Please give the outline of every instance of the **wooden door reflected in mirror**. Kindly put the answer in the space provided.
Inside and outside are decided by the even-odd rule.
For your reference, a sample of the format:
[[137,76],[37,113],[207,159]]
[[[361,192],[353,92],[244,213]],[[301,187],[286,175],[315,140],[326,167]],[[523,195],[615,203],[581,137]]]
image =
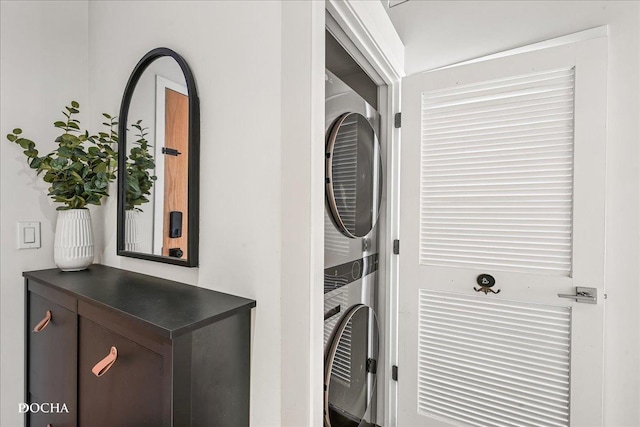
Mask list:
[[162,251],[162,256],[172,256],[187,259],[187,245],[188,225],[184,220],[188,214],[187,196],[188,192],[188,154],[189,150],[188,143],[188,96],[165,87],[165,153],[164,172],[165,178],[163,216],[164,230],[163,234]]

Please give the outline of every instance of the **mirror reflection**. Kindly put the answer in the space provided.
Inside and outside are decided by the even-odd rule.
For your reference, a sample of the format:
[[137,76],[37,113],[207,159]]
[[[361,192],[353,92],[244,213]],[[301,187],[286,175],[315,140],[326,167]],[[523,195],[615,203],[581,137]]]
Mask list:
[[187,247],[189,130],[189,96],[185,79],[179,64],[169,55],[155,60],[145,69],[137,83],[131,99],[126,124],[126,160],[125,233],[124,250],[181,259],[188,259]]

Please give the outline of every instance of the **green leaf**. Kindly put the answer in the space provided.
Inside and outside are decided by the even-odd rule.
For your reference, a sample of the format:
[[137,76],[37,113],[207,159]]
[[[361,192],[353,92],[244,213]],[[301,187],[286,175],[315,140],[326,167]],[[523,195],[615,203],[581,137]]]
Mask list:
[[102,162],[95,166],[94,170],[96,173],[105,172],[107,169],[107,164],[103,162]]
[[19,144],[21,147],[22,148],[26,150],[29,149],[30,143],[32,143],[32,141],[22,138],[20,138],[15,141],[15,142]]
[[83,150],[81,146],[80,146],[73,148],[73,155],[77,157],[81,160],[85,160],[87,157],[87,153]]
[[54,170],[60,170],[65,167],[68,163],[68,159],[60,157],[53,159],[52,163],[51,164]]
[[75,108],[79,108],[79,103],[75,101],[72,101],[71,104],[71,106]]
[[32,160],[29,165],[32,169],[38,169],[42,163],[42,159],[34,156]]
[[67,147],[61,147],[56,151],[58,151],[58,155],[64,157],[69,158],[73,156],[73,150]]
[[13,134],[8,134],[7,137],[8,140],[12,142],[15,142],[17,140],[17,136]]
[[70,170],[70,175],[74,178],[76,182],[82,183],[84,181],[82,177],[76,172],[74,170]]
[[55,127],[62,128],[66,128],[67,124],[65,122],[61,121],[56,121],[54,124]]
[[63,142],[67,142],[75,144],[79,143],[80,141],[78,137],[78,136],[71,134],[65,134],[61,135],[61,140],[62,138]]
[[18,128],[14,128],[12,132],[16,135],[20,135],[22,133],[22,129]]

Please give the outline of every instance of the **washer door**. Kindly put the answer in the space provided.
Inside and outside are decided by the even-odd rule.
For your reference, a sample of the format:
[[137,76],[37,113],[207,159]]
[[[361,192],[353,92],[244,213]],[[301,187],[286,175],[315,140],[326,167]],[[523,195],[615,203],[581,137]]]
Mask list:
[[337,325],[328,344],[325,355],[324,402],[324,426],[329,427],[357,427],[362,421],[371,405],[376,385],[376,374],[378,355],[378,328],[377,321],[374,311],[366,305],[358,304],[348,310]]
[[365,237],[373,228],[377,220],[382,192],[382,162],[379,143],[373,128],[365,116],[358,113],[345,113],[334,122],[329,133],[326,150],[326,195],[332,218],[338,229],[346,236],[352,238]]

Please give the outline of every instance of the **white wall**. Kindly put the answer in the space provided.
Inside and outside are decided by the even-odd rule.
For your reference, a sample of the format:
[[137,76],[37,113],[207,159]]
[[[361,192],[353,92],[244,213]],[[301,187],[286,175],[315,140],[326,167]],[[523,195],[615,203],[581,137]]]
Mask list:
[[[56,146],[54,139],[60,134],[52,123],[61,118],[60,110],[72,100],[77,100],[81,106],[81,122],[85,127],[88,123],[88,53],[86,36],[88,29],[86,2],[54,2],[50,1],[4,2],[0,2],[0,86],[2,95],[0,109],[0,207],[0,376],[1,380],[0,425],[10,427],[22,425],[23,416],[18,413],[18,403],[24,400],[23,376],[24,362],[24,292],[22,271],[53,267],[53,235],[56,217],[55,206],[46,195],[48,186],[27,166],[21,148],[6,140],[4,136],[15,127],[22,127],[26,137],[35,141],[40,152],[48,152]],[[41,249],[17,250],[16,221],[41,221]],[[94,231],[101,246],[101,218],[92,208]]]
[[[190,269],[116,256],[116,202],[114,197],[94,214],[97,262],[257,299],[252,347],[251,422],[256,426],[321,424],[321,389],[312,385],[320,383],[322,368],[321,284],[322,278],[322,230],[308,226],[315,221],[322,226],[322,156],[318,156],[313,170],[308,169],[314,138],[322,149],[324,3],[231,1],[127,2],[70,1],[66,2],[2,2],[2,132],[6,133],[15,126],[23,125],[35,139],[48,138],[52,147],[54,115],[71,97],[81,102],[88,127],[100,127],[102,112],[117,114],[126,81],[135,64],[150,49],[161,46],[171,47],[186,58],[196,78],[201,104],[201,181],[200,268]],[[19,149],[10,143],[0,144],[2,214],[2,427],[22,424],[16,406],[23,398],[23,289],[20,274],[24,270],[52,267],[54,208],[45,195],[45,189],[23,163]],[[42,250],[19,252],[14,247],[16,220],[39,220],[43,222]],[[296,80],[283,82],[281,68],[294,60],[298,65],[285,76]],[[289,292],[286,310],[281,310],[281,286]],[[282,190],[294,192],[287,205],[282,205]],[[73,66],[61,52],[74,48]],[[297,218],[301,220],[284,235],[281,231]],[[314,56],[310,59],[305,42],[314,44]],[[282,258],[283,245],[296,262]],[[282,102],[284,82],[288,85],[286,107]],[[282,368],[291,369],[285,378],[280,377]],[[310,96],[314,80],[318,97]],[[289,325],[283,338],[281,324]],[[303,163],[296,163],[299,154],[305,156]],[[283,119],[282,111],[296,116]],[[316,125],[309,115],[319,114]],[[283,382],[288,391],[282,400]],[[318,185],[312,190],[313,174]],[[291,49],[284,58],[281,49]],[[286,130],[286,145],[281,141]]]
[[605,331],[605,426],[640,426],[639,353],[640,320],[639,263],[639,151],[638,147],[640,135],[638,124],[640,113],[639,100],[640,14],[638,2],[597,1],[547,2],[427,2],[411,1],[390,9],[390,15],[406,47],[406,72],[411,74],[525,45],[601,25],[609,24],[608,127],[607,143],[606,268],[605,284],[607,293]]
[[93,114],[118,111],[126,82],[137,61],[149,50],[162,46],[174,49],[184,57],[193,71],[199,92],[201,112],[200,243],[200,268],[191,269],[116,256],[116,199],[110,201],[105,214],[105,264],[185,282],[203,287],[256,299],[253,339],[251,385],[251,421],[254,426],[280,426],[280,343],[281,339],[280,298],[281,205],[280,139],[281,43],[280,34],[281,2],[193,2],[141,1],[115,2],[97,1],[89,4],[89,48],[91,108]]
[[284,1],[282,5],[282,153],[281,157],[282,179],[282,254],[281,258],[282,278],[282,383],[282,426],[322,426],[323,327],[324,213],[324,55],[325,14],[324,2]]

